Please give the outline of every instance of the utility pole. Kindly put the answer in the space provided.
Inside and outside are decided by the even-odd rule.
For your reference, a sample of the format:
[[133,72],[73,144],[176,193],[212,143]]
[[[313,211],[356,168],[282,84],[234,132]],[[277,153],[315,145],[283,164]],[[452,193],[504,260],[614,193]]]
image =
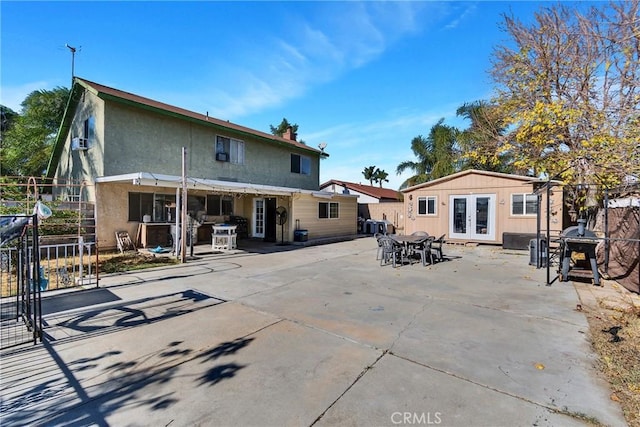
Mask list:
[[75,58],[76,48],[69,45],[70,44],[65,44],[65,45],[70,51],[72,56],[71,65],[71,84],[73,87],[73,80],[75,76],[74,66],[75,60]]

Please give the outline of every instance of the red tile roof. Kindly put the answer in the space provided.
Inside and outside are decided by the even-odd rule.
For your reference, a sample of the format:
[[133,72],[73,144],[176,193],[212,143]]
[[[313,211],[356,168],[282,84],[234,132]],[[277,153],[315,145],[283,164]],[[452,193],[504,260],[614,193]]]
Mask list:
[[321,184],[320,188],[324,188],[332,184],[339,185],[349,189],[381,200],[396,201],[401,201],[401,194],[396,190],[384,188],[377,186],[366,185],[337,180],[331,180]]

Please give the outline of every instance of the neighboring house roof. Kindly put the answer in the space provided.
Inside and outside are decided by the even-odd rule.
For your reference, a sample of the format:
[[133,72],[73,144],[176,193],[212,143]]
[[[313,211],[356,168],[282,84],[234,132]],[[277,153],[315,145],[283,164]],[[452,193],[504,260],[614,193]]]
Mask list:
[[399,201],[401,198],[399,194],[396,190],[360,184],[337,180],[330,180],[320,185],[320,188],[324,188],[332,184],[335,184],[360,193],[382,200],[388,200]]
[[442,183],[456,179],[466,175],[472,174],[490,176],[509,179],[519,180],[523,182],[541,182],[539,179],[532,177],[510,174],[479,170],[473,169],[469,169],[430,181],[412,186],[401,190],[402,193],[410,192],[418,189],[430,187]]
[[86,90],[105,100],[119,102],[130,106],[192,122],[196,122],[203,125],[221,129],[242,135],[247,135],[264,142],[290,146],[326,157],[330,156],[323,151],[311,147],[299,142],[249,128],[233,123],[215,118],[205,114],[198,113],[106,86],[84,79],[75,77],[61,125],[56,138],[52,154],[47,170],[47,177],[53,177],[72,123],[76,108],[83,92]]

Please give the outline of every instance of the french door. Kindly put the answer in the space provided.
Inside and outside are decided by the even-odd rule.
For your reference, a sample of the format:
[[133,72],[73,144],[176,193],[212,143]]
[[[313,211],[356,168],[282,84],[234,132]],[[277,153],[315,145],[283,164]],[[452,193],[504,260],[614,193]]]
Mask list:
[[450,195],[449,206],[449,238],[453,239],[474,240],[495,240],[495,216],[496,207],[494,194],[481,194],[479,195]]
[[253,201],[253,230],[252,237],[265,238],[265,200],[262,198],[255,198]]

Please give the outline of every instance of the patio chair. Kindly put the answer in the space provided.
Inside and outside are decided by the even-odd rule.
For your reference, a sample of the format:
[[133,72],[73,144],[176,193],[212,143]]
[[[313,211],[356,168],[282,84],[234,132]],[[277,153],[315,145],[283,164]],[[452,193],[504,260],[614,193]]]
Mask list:
[[380,240],[381,237],[385,235],[381,233],[375,233],[374,236],[377,242],[377,246],[376,259],[377,260],[381,259],[382,252],[383,250],[382,246],[382,242]]
[[127,231],[116,231],[115,234],[117,246],[121,254],[124,254],[125,251],[132,251],[137,252],[136,246],[132,241]]
[[434,239],[431,244],[431,251],[437,255],[437,260],[439,261],[443,261],[444,259],[443,252],[443,248],[445,233],[438,238],[439,239]]
[[391,262],[394,268],[396,267],[398,263],[402,264],[403,258],[403,253],[404,249],[402,245],[391,238],[387,236],[382,236],[379,240],[381,243],[382,250],[381,254],[380,263],[381,266],[389,264]]
[[420,260],[423,266],[426,266],[427,257],[429,257],[430,264],[433,264],[433,260],[432,247],[433,237],[429,236],[411,245],[412,255],[418,254],[420,256]]

